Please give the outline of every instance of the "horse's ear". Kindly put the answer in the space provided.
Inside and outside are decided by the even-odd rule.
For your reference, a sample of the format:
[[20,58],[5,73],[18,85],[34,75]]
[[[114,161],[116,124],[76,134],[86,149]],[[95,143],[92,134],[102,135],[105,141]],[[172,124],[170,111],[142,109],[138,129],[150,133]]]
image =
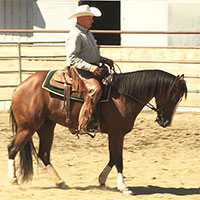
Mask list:
[[184,91],[185,97],[186,100],[187,96],[187,88],[186,83],[184,79],[184,75],[183,73],[180,77],[179,74],[176,78],[174,83],[175,87],[179,88]]
[[178,74],[175,80],[174,85],[175,87],[179,87],[178,86],[180,82],[180,81],[184,79],[184,75],[179,76]]
[[175,83],[179,83],[177,82],[184,80],[184,75],[183,73],[180,77],[179,74],[176,78]]
[[180,80],[184,80],[184,75],[183,73],[180,77]]

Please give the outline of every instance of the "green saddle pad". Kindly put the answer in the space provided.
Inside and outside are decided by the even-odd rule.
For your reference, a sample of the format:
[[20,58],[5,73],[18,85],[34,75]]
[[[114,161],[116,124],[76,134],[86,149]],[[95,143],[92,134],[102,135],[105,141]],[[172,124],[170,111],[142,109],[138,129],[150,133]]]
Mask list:
[[[42,85],[42,89],[43,88],[46,90],[50,91],[50,92],[55,94],[64,98],[64,90],[53,86],[50,83],[50,81],[52,77],[57,70],[53,70],[49,71]],[[111,88],[110,86],[105,86],[105,85],[101,88],[103,88],[103,93],[101,97],[99,102],[107,102],[109,99]],[[71,94],[70,98],[74,100],[80,101],[84,102],[83,97],[79,97],[79,96],[78,92],[71,92]]]

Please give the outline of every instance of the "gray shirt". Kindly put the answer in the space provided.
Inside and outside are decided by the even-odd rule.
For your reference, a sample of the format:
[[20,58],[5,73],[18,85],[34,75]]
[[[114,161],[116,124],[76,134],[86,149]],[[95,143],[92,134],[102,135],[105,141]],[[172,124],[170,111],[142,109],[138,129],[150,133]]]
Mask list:
[[76,24],[76,25],[68,34],[66,41],[66,49],[67,63],[76,67],[80,69],[86,70],[90,70],[91,63],[98,63],[102,62],[105,58],[101,56],[100,56],[98,48],[95,40],[91,32],[87,29],[83,27],[78,24]]

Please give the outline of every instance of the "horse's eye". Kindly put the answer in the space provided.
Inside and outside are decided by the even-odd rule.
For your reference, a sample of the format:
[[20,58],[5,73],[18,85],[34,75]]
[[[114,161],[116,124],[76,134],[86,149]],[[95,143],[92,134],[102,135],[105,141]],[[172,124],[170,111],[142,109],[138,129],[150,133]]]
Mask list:
[[180,100],[173,98],[173,102],[176,103]]
[[182,98],[172,97],[172,99],[171,99],[173,103],[179,103],[177,102],[181,101]]

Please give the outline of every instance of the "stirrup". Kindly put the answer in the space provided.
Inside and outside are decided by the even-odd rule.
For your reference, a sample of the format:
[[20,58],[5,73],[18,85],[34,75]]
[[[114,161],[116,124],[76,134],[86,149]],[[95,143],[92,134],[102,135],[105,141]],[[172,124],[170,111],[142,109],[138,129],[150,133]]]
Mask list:
[[77,130],[76,128],[72,127],[68,127],[69,130],[72,134],[73,135],[79,139],[80,138],[79,134],[80,135],[86,134],[93,138],[96,136],[96,131],[95,133],[91,133],[86,131],[82,131],[82,132]]
[[92,138],[94,138],[96,135],[96,133],[91,133],[87,131],[79,130],[81,131],[76,131],[78,132],[74,135],[79,139],[80,138],[79,135],[84,135],[84,134],[88,135]]
[[92,127],[87,127],[87,131],[91,133],[95,133],[99,132],[98,127],[99,126],[90,126]]

